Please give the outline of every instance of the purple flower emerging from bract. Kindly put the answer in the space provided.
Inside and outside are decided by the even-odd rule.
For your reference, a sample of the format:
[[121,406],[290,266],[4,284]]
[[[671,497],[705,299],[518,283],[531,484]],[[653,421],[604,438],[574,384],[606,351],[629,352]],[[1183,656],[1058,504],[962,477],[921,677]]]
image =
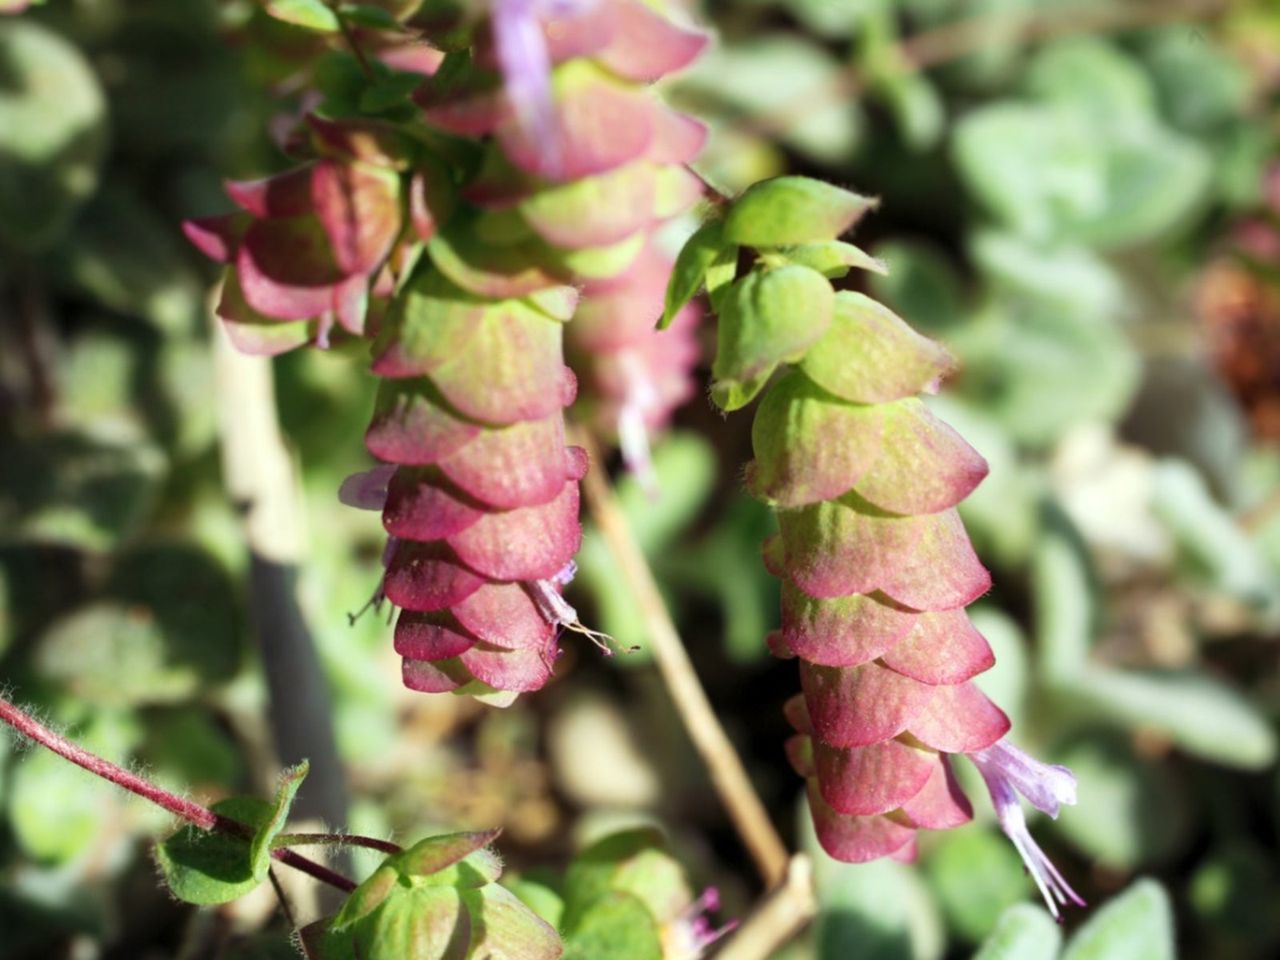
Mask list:
[[506,90],[519,122],[529,136],[549,154],[544,161],[547,167],[553,170],[559,167],[561,158],[554,153],[558,150],[558,139],[555,135],[555,107],[551,84],[551,59],[541,21],[545,18],[570,17],[589,11],[598,0],[493,0],[491,26],[495,52]]
[[1076,804],[1076,779],[1065,766],[1044,764],[1002,740],[990,747],[968,754],[987,785],[1000,825],[1015,847],[1055,919],[1060,917],[1059,906],[1071,902],[1082,907],[1086,903],[1070,886],[1030,835],[1019,797],[1023,796],[1037,809],[1056,819],[1062,804]]
[[581,621],[576,611],[563,597],[561,591],[572,582],[578,571],[576,562],[572,561],[550,578],[531,582],[528,586],[537,607],[545,619],[561,631],[565,630],[583,635],[599,648],[605,656],[614,656],[613,639],[608,634],[588,628]]

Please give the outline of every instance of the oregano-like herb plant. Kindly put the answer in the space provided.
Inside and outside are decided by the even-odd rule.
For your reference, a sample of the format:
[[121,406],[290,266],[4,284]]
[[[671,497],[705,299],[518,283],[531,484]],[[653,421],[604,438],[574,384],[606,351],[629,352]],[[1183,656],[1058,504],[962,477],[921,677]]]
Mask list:
[[[986,461],[925,404],[956,368],[950,353],[855,287],[859,272],[887,269],[844,237],[877,202],[814,178],[784,176],[759,182],[734,199],[715,194],[691,168],[707,138],[702,124],[667,105],[655,83],[693,63],[710,39],[673,9],[637,0],[404,0],[373,5],[271,0],[268,14],[325,38],[301,110],[274,130],[288,168],[260,179],[227,182],[232,211],[188,220],[187,237],[224,269],[214,312],[238,350],[269,356],[300,348],[339,352],[379,381],[364,440],[371,462],[334,493],[345,505],[379,512],[387,538],[368,606],[388,615],[405,686],[426,695],[463,695],[500,709],[548,684],[565,641],[582,638],[609,656],[621,651],[564,599],[582,540],[579,485],[610,443],[652,496],[662,496],[648,450],[676,406],[698,394],[700,293],[717,321],[710,398],[726,414],[756,404],[745,484],[777,517],[761,561],[781,582],[781,626],[768,639],[773,654],[796,661],[800,691],[784,708],[795,735],[779,745],[803,780],[818,841],[837,860],[912,859],[918,831],[959,828],[972,814],[950,764],[958,754],[974,764],[987,786],[999,820],[1056,917],[1061,904],[1082,902],[1028,833],[1019,797],[1051,816],[1076,799],[1072,773],[1038,762],[1009,743],[1009,719],[972,681],[995,661],[965,609],[992,586],[955,509],[987,475]],[[7,703],[0,716],[26,736],[171,812],[188,824],[157,847],[156,858],[173,894],[192,905],[224,904],[271,880],[275,864],[300,869],[346,896],[337,912],[301,928],[299,946],[312,960],[553,960],[696,958],[725,933],[705,917],[719,908],[715,890],[696,896],[661,835],[640,829],[605,838],[575,858],[557,889],[520,876],[504,887],[497,828],[427,837],[406,847],[345,833],[289,833],[289,810],[307,768],[286,770],[272,798],[230,797],[204,808],[82,750]],[[736,759],[718,759],[716,784],[778,894],[796,896],[792,927],[813,910],[803,858],[786,855]],[[722,755],[728,744],[682,651],[658,654],[698,749]],[[310,845],[371,847],[386,858],[359,884],[296,850]],[[645,596],[650,617],[665,617],[656,589]]]

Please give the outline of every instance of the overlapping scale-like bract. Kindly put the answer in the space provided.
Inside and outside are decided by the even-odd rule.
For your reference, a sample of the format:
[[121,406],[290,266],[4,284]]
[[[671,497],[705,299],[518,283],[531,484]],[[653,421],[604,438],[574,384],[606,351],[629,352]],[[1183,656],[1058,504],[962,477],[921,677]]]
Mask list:
[[655,332],[673,259],[661,251],[657,233],[664,223],[689,209],[702,195],[702,183],[685,165],[699,153],[706,135],[702,125],[664,105],[645,85],[687,65],[707,43],[702,34],[675,24],[640,0],[597,0],[576,14],[545,24],[547,52],[554,64],[552,118],[533,132],[515,100],[497,83],[495,56],[483,46],[469,59],[446,65],[441,82],[423,89],[418,98],[430,123],[456,133],[492,135],[479,176],[462,191],[475,204],[490,213],[505,212],[513,236],[550,249],[549,273],[573,279],[582,293],[577,313],[566,332],[570,360],[583,377],[582,407],[600,432],[617,434],[627,463],[642,475],[647,467],[648,433],[666,424],[673,409],[697,392],[690,373],[698,358],[695,308],[686,307],[667,330]]
[[204,254],[228,266],[217,311],[235,345],[248,353],[277,354],[309,342],[327,348],[334,327],[347,335],[362,336],[391,292],[405,263],[406,246],[399,243],[402,231],[402,196],[408,185],[409,148],[396,128],[374,121],[333,121],[310,115],[307,119],[306,162],[285,172],[259,180],[227,182],[227,192],[239,211],[185,222],[186,235]]
[[724,246],[717,261],[733,263],[743,246],[756,250],[755,266],[737,279],[705,275],[721,319],[712,395],[726,410],[739,408],[764,391],[753,424],[754,459],[746,471],[749,491],[775,507],[780,532],[765,544],[765,565],[782,580],[781,628],[768,639],[774,654],[798,660],[802,692],[786,706],[795,735],[787,746],[792,765],[805,780],[817,835],[829,853],[847,862],[912,855],[917,828],[946,829],[969,820],[970,807],[951,774],[947,755],[987,749],[1009,729],[1006,717],[972,682],[994,662],[990,648],[963,610],[991,586],[955,510],[988,471],[983,459],[920,401],[952,370],[946,349],[919,335],[889,310],[858,292],[833,290],[830,281],[856,267],[883,269],[877,262],[836,238],[873,204],[846,191],[798,178],[779,178],[747,190],[719,225],[703,232]]
[[[500,77],[500,57],[484,29],[470,51],[450,55],[415,96],[426,125],[439,134],[478,140],[479,164],[459,186],[459,206],[426,242],[426,256],[395,302],[373,347],[373,371],[385,378],[366,440],[377,459],[395,465],[382,516],[395,545],[388,557],[384,594],[401,609],[395,639],[407,685],[424,691],[519,692],[540,688],[552,673],[559,631],[575,616],[557,593],[580,540],[577,484],[587,466],[581,450],[565,447],[563,409],[574,400],[578,383],[562,357],[565,320],[581,342],[610,341],[614,370],[590,368],[592,386],[624,384],[628,374],[618,346],[660,371],[688,369],[690,348],[678,331],[661,337],[676,350],[652,344],[669,266],[651,241],[656,226],[693,204],[700,184],[682,166],[702,146],[702,128],[662,106],[646,84],[692,59],[705,43],[700,35],[674,26],[639,0],[600,0],[575,14],[538,21],[552,66],[549,127],[531,130],[518,77]],[[683,384],[661,383],[662,400],[669,404],[684,398]],[[492,17],[523,15],[496,4]]]
[[383,580],[374,598],[399,608],[394,640],[407,686],[423,691],[473,693],[498,704],[543,685],[552,674],[562,627],[581,627],[560,594],[580,542],[578,482],[587,468],[584,453],[566,444],[564,409],[575,400],[578,380],[564,361],[565,325],[578,309],[591,384],[605,405],[632,403],[636,376],[654,393],[642,412],[651,427],[690,391],[683,377],[695,358],[687,320],[676,330],[655,334],[670,263],[655,246],[654,230],[698,200],[701,184],[684,166],[702,147],[704,128],[664,106],[647,85],[692,60],[706,43],[704,35],[675,25],[642,0],[600,0],[578,5],[493,3],[486,18],[450,25],[449,53],[413,67],[425,76],[413,97],[420,111],[394,111],[395,120],[307,118],[306,136],[289,138],[302,164],[275,177],[227,186],[239,213],[188,223],[190,239],[228,267],[219,313],[240,347],[271,354],[310,342],[328,347],[331,331],[365,339],[379,388],[364,442],[379,465],[344,484],[344,501],[380,511],[388,536]]

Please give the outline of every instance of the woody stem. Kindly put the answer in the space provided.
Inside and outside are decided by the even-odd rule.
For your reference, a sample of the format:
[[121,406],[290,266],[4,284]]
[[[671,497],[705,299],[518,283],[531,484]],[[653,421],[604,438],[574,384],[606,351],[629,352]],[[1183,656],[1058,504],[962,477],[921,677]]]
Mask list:
[[657,665],[683,723],[764,883],[771,887],[783,881],[788,868],[788,853],[748,777],[737,753],[712,708],[669,613],[653,575],[601,467],[599,453],[586,431],[579,431],[574,441],[587,449],[591,467],[582,483],[591,514],[609,549],[622,569],[626,584],[639,604]]

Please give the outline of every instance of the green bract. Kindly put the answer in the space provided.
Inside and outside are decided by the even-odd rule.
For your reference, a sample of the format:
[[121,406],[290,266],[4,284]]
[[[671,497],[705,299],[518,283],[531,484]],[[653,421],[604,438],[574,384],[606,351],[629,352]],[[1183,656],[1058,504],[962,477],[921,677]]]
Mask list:
[[734,204],[724,223],[724,238],[731,243],[761,248],[774,247],[834,240],[846,231],[866,212],[876,206],[878,201],[852,193],[824,182],[803,177],[787,176],[751,185]]
[[502,872],[500,860],[486,847],[498,834],[498,830],[451,834],[424,839],[403,852],[388,857],[350,896],[336,916],[304,932],[304,938],[321,956],[333,960],[354,955],[367,960],[442,960],[484,956],[493,960],[554,960],[562,950],[556,931],[496,882]]
[[790,265],[769,270],[754,271],[731,287],[722,305],[717,351],[712,370],[714,379],[712,397],[723,409],[734,410],[748,403],[762,387],[779,363],[797,361],[823,336],[832,320],[835,296],[827,280],[819,273],[807,267]]
[[283,829],[298,788],[308,772],[305,762],[282,773],[275,798],[269,803],[252,796],[231,797],[212,806],[213,812],[244,825],[249,836],[240,836],[224,831],[206,831],[189,826],[156,846],[156,857],[166,881],[174,895],[188,903],[207,905],[226,903],[248,893],[266,879],[271,860],[272,842]]

